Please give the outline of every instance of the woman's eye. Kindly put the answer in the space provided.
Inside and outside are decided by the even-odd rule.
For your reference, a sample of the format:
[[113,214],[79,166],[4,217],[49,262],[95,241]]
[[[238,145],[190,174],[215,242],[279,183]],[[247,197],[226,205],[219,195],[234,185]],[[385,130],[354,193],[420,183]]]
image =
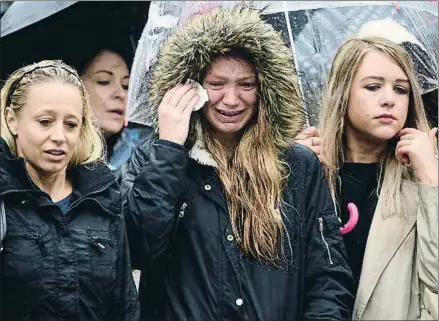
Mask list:
[[256,84],[251,82],[245,82],[241,84],[240,84],[242,88],[247,89],[245,90],[250,90],[254,88],[255,88]]
[[223,84],[222,82],[208,82],[208,85],[215,88],[218,88],[224,85]]
[[377,91],[380,87],[381,86],[375,85],[366,85],[368,86],[364,87],[370,91]]
[[49,126],[51,124],[51,120],[46,119],[42,119],[37,121],[41,124],[39,125],[41,125],[45,127]]
[[395,90],[398,94],[407,94],[408,92],[408,90],[406,88],[402,87],[396,87]]
[[122,87],[124,90],[128,90],[129,86],[130,85],[122,85]]
[[108,81],[97,81],[98,84],[104,86],[108,85],[110,82]]
[[78,125],[76,123],[72,122],[66,122],[65,125],[71,129],[76,128]]

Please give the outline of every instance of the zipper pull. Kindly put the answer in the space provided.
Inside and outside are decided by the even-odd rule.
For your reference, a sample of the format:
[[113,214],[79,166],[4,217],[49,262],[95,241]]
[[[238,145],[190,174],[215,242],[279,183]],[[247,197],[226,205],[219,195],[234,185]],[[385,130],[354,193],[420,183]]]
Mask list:
[[98,251],[102,254],[104,254],[106,249],[106,246],[97,239],[94,239],[93,242],[93,244]]
[[323,223],[323,220],[320,216],[318,219],[319,223],[319,229],[322,233],[324,229]]
[[179,212],[179,216],[181,219],[184,215],[186,207],[187,209],[187,204],[188,203],[184,202],[181,207]]

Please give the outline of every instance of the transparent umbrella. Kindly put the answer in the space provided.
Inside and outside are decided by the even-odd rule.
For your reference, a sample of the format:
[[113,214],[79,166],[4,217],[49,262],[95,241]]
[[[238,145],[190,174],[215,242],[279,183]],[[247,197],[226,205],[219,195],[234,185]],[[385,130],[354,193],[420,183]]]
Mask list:
[[216,8],[244,4],[260,10],[266,21],[272,24],[275,29],[281,32],[287,45],[291,48],[299,78],[304,102],[307,112],[307,125],[316,125],[321,104],[323,86],[336,51],[345,39],[358,35],[372,35],[385,37],[400,44],[408,51],[414,62],[424,94],[438,89],[438,21],[437,2],[431,1],[251,1],[232,2],[226,1],[154,1],[150,5],[149,19],[144,29],[135,55],[128,99],[128,113],[130,121],[148,125],[147,83],[148,73],[154,64],[158,53],[164,42],[175,29],[185,24],[188,19]]

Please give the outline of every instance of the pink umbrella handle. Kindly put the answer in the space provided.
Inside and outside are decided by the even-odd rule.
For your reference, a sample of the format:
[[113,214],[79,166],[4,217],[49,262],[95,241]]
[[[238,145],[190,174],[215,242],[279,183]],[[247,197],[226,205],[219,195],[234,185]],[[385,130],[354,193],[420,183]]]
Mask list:
[[347,207],[348,207],[349,215],[349,219],[347,223],[342,227],[340,229],[341,234],[346,234],[350,232],[354,229],[358,222],[359,216],[359,214],[357,206],[353,203],[349,203]]

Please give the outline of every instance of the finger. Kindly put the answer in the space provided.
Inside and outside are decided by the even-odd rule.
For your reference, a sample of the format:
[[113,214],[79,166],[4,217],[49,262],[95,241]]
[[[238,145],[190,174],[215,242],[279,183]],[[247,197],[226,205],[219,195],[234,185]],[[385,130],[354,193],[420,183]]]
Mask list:
[[317,128],[313,126],[311,127],[310,127],[306,129],[301,133],[303,133],[309,137],[319,137],[319,132]]
[[408,155],[401,152],[402,151],[395,150],[395,155],[398,161],[403,164],[410,164],[410,159]]
[[302,131],[302,132],[298,134],[295,138],[295,139],[298,143],[298,141],[306,140],[308,137],[307,133],[306,135],[304,131]]
[[311,139],[307,139],[309,138],[306,139],[296,140],[296,143],[306,146],[310,148],[314,146],[311,145],[312,143]]
[[407,140],[409,141],[414,139],[415,137],[415,135],[413,134],[408,134],[401,136],[399,139],[399,141]]
[[320,146],[321,144],[321,139],[318,137],[313,137],[309,138],[310,140],[311,147],[312,146]]
[[183,96],[189,91],[194,88],[192,85],[193,84],[188,83],[176,89],[170,101],[169,100],[169,105],[176,107],[179,103]]
[[409,134],[416,134],[420,132],[419,130],[412,128],[404,128],[402,129],[401,129],[397,135],[398,137]]
[[197,94],[196,90],[197,89],[193,88],[191,89],[183,95],[178,104],[175,109],[181,113],[183,113],[189,103]]
[[314,146],[312,147],[309,148],[317,155],[320,155],[321,151],[321,150],[320,146]]
[[404,146],[402,146],[396,149],[396,154],[398,158],[405,159],[409,159],[410,150],[410,146],[408,145]]
[[177,84],[177,85],[173,87],[165,93],[164,97],[163,97],[162,101],[164,105],[168,105],[172,97],[178,89],[182,87],[184,85],[180,84]]
[[397,149],[401,147],[410,145],[411,143],[411,141],[409,140],[400,140],[397,144],[395,148]]
[[189,102],[186,106],[182,113],[183,117],[184,118],[188,117],[188,119],[193,111],[195,105],[198,101],[200,97],[197,93]]
[[436,135],[438,130],[438,128],[434,128],[430,130],[428,134],[428,135],[430,139],[430,140],[434,141]]

